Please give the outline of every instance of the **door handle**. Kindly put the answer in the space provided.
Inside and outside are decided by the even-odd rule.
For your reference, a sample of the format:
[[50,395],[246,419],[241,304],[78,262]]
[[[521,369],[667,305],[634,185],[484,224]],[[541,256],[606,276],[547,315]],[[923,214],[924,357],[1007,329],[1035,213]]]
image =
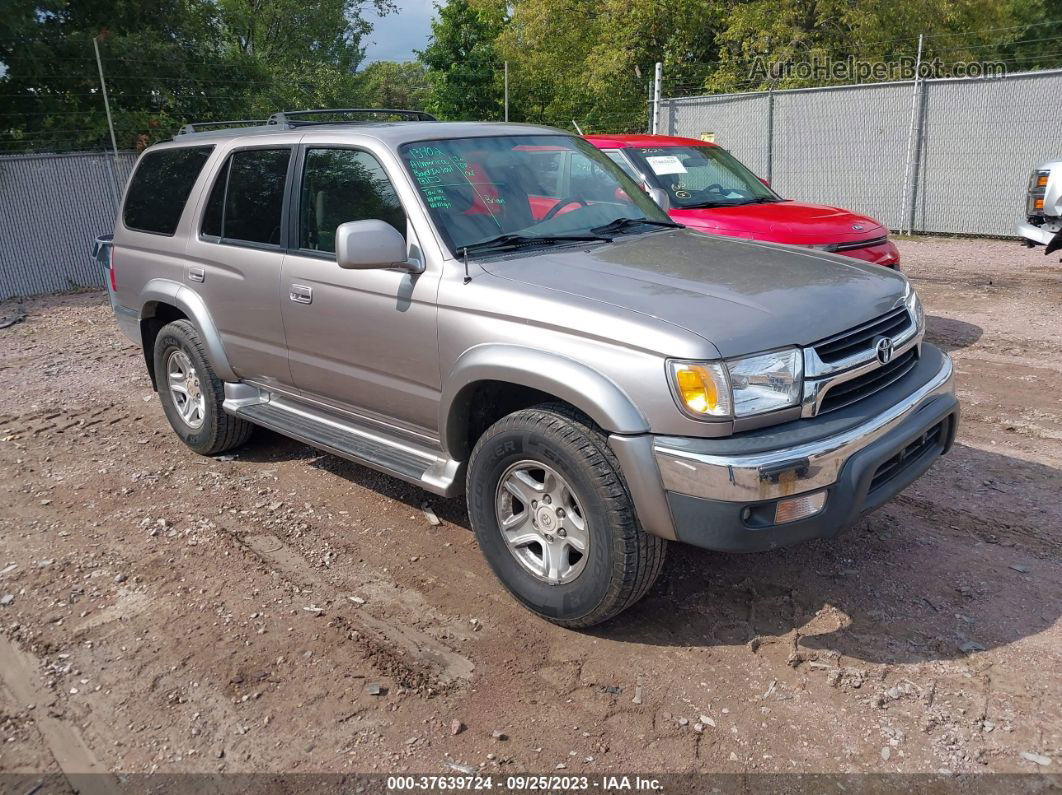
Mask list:
[[292,284],[289,289],[289,299],[294,302],[304,304],[310,304],[312,301],[312,289],[307,286]]
[[188,280],[201,283],[205,281],[205,269],[197,267],[190,267],[188,271]]

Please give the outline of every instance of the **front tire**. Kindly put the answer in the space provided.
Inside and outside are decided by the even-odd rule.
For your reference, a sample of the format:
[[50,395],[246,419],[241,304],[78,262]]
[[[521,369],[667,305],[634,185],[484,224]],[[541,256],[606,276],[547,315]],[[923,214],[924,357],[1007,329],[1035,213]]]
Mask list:
[[249,439],[254,427],[251,423],[228,414],[222,409],[224,387],[207,360],[199,334],[192,323],[187,320],[178,320],[165,325],[157,335],[154,348],[154,368],[160,401],[171,427],[186,445],[196,452],[205,455],[215,455],[240,446]]
[[665,541],[641,531],[622,473],[603,433],[588,418],[561,404],[547,404],[513,413],[491,426],[477,442],[469,463],[467,478],[468,511],[480,548],[499,581],[526,607],[555,624],[572,628],[585,628],[612,618],[642,598],[658,577],[665,557]]

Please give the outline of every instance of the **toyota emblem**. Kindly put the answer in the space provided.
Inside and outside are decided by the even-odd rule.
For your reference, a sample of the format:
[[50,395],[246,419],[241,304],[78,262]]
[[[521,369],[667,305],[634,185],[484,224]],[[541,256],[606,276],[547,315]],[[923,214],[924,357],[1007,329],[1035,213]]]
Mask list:
[[888,364],[892,359],[894,352],[894,344],[892,339],[887,337],[881,337],[876,344],[876,355],[879,362],[883,365]]
[[863,231],[865,227],[861,224],[853,224],[851,228],[855,231]]

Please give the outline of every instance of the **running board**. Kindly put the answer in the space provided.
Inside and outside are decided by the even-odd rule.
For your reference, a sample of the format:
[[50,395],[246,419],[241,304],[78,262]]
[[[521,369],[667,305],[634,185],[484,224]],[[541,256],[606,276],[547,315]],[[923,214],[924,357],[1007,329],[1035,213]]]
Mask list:
[[462,464],[426,447],[409,442],[386,437],[377,428],[364,425],[349,417],[247,385],[226,383],[226,398],[222,407],[228,413],[325,451],[418,485],[428,491],[446,497],[457,496],[462,484]]

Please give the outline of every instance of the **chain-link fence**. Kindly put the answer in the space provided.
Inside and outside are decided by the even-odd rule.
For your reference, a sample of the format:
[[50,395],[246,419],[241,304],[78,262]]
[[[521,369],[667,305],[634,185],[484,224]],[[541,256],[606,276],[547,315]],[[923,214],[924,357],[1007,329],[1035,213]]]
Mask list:
[[787,197],[848,208],[877,218],[891,228],[920,232],[1010,236],[1023,217],[1029,173],[1040,163],[1062,157],[1062,69],[987,78],[955,78],[666,99],[661,104],[660,133],[710,139],[727,148]]
[[86,153],[9,156],[0,158],[0,299],[103,285],[104,274],[90,256],[93,241],[96,235],[112,231],[122,190],[136,160],[135,152],[123,152],[118,154]]

